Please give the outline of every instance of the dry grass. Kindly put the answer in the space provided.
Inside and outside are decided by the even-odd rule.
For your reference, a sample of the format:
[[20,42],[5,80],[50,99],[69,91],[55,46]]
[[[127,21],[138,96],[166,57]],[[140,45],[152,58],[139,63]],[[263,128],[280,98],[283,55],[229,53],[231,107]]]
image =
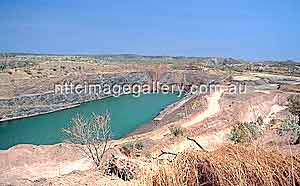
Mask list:
[[230,185],[250,186],[255,185],[259,186],[263,185],[270,186],[280,185],[284,186],[291,185],[300,185],[300,155],[284,154],[277,151],[266,150],[252,145],[245,146],[239,145],[229,145],[212,152],[195,151],[178,154],[176,158],[171,162],[166,162],[159,164],[157,170],[146,174],[143,178],[143,183],[147,185],[161,186],[204,185],[206,186],[217,185],[225,186]]

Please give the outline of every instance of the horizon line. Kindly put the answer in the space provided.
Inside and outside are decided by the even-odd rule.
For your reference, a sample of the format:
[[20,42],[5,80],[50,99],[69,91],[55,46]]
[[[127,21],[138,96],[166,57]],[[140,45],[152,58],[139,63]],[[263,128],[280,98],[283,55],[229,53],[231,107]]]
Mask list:
[[300,63],[300,60],[296,59],[287,59],[289,58],[283,59],[258,59],[256,60],[246,59],[242,57],[235,57],[229,56],[231,57],[225,56],[200,56],[180,55],[169,55],[165,54],[161,55],[152,55],[137,53],[88,53],[66,53],[56,52],[58,53],[52,52],[48,52],[50,53],[44,52],[2,52],[1,50],[0,55],[5,54],[24,55],[34,55],[39,56],[37,55],[60,56],[134,56],[139,57],[137,56],[144,57],[165,57],[184,58],[216,58],[233,59],[248,62],[272,62],[270,61],[277,62],[293,62]]

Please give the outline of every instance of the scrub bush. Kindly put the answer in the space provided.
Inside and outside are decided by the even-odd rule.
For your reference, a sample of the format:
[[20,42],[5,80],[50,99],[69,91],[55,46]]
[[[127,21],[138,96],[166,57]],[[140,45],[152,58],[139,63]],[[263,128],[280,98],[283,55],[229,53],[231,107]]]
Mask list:
[[291,143],[293,144],[297,144],[300,142],[296,141],[299,139],[300,135],[300,127],[297,123],[290,119],[286,119],[288,120],[285,120],[280,131],[280,134],[283,135],[291,135]]
[[300,125],[300,95],[296,94],[298,95],[290,95],[288,98],[288,109],[290,113],[296,117],[298,125]]
[[179,136],[183,136],[183,135],[185,131],[183,127],[179,126],[173,126],[175,127],[170,127],[169,129],[172,135],[177,136],[175,137]]
[[136,141],[127,142],[122,145],[122,147],[127,149],[130,150],[136,149],[138,150],[142,150],[144,146],[142,142],[138,140],[134,140]]
[[262,135],[262,131],[256,122],[240,122],[232,128],[229,134],[228,139],[231,141],[235,143],[246,143],[250,142],[255,139]]

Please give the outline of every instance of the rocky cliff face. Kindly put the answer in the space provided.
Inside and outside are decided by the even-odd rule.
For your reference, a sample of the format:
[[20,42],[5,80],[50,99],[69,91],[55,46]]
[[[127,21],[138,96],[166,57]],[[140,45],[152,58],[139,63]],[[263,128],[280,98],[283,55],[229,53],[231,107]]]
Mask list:
[[[100,99],[110,95],[97,91],[91,91],[87,93],[83,91],[79,93],[71,92],[67,94],[63,93],[55,93],[53,84],[53,91],[40,94],[23,95],[9,99],[0,99],[0,119],[2,120],[19,117],[24,117],[49,112],[66,108],[72,105],[77,104],[84,102],[89,101]],[[126,83],[127,84],[132,84],[136,83],[141,84],[148,82],[152,80],[151,75],[147,72],[130,72],[132,73],[120,74],[108,74],[100,75],[93,79],[91,79],[87,82],[72,82],[74,85],[79,84],[83,85],[86,84],[93,84],[102,85],[106,84],[111,85],[117,84],[121,85]],[[60,84],[63,85],[64,81]]]

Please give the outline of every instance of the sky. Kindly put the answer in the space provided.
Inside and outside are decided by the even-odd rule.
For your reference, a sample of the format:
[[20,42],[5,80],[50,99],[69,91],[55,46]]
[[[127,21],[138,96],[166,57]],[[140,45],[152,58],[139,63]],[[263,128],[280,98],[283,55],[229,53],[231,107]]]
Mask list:
[[157,55],[192,56],[210,56],[231,57],[250,60],[300,60],[300,0],[294,0],[168,0],[77,0],[72,1],[66,0],[0,0],[0,52],[20,52],[66,54],[116,54],[123,53],[130,54]]

